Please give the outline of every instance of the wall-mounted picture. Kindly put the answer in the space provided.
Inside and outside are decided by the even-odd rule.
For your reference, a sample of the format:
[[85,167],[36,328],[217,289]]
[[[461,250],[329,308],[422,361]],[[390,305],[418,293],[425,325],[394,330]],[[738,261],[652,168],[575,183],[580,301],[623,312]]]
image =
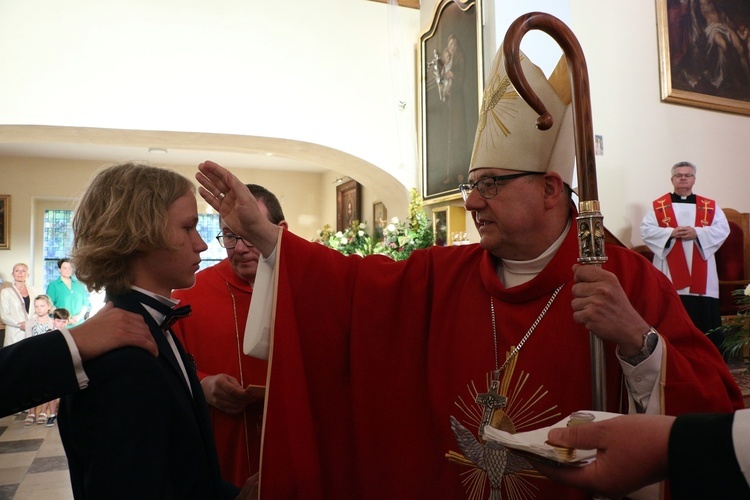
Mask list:
[[735,113],[750,114],[750,3],[746,0],[656,0],[661,84],[661,96],[663,101]]
[[351,226],[354,221],[362,221],[361,216],[361,186],[354,179],[340,184],[336,187],[337,191],[337,231],[342,231]]
[[0,195],[0,249],[10,249],[10,203],[11,195]]
[[447,225],[448,225],[447,216],[447,210],[443,209],[438,211],[433,211],[433,229],[435,237],[435,246],[445,246],[449,245]]
[[382,202],[373,203],[373,216],[372,220],[373,232],[373,241],[378,242],[383,241],[383,230],[388,223],[387,214],[387,210],[385,206]]
[[483,85],[482,62],[481,1],[440,0],[436,6],[430,27],[420,38],[420,107],[421,122],[420,149],[421,153],[423,197],[426,200],[440,197],[448,199],[458,197],[458,185],[466,180],[478,117]]

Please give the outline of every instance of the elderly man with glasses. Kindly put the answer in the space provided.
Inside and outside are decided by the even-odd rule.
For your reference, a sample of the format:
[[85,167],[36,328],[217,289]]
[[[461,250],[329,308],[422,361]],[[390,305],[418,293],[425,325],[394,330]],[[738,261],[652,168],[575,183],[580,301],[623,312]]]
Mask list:
[[[247,477],[258,472],[264,388],[268,362],[246,356],[242,352],[245,324],[258,266],[259,251],[233,231],[222,218],[221,232],[216,238],[227,251],[227,258],[197,274],[193,288],[175,291],[172,296],[192,306],[192,315],[178,321],[174,332],[180,337],[187,352],[193,357],[204,394],[208,403],[223,478],[242,488]],[[248,184],[247,188],[257,201],[262,214],[274,225],[286,228],[287,224],[280,203],[275,195],[260,185]]]
[[[656,199],[642,220],[640,231],[644,242],[654,254],[653,264],[671,280],[694,324],[705,333],[721,325],[721,316],[719,302],[719,286],[715,255],[729,235],[730,229],[725,214],[717,205],[715,201],[693,193],[697,170],[694,164],[684,161],[675,164],[671,169],[671,182],[675,190]],[[714,332],[709,337],[719,348],[723,339],[720,333]]]
[[718,351],[692,324],[669,280],[632,250],[610,247],[604,268],[578,265],[577,213],[571,199],[574,146],[564,60],[550,80],[523,55],[524,72],[556,120],[550,131],[535,130],[536,115],[509,85],[502,62],[497,60],[487,84],[466,185],[459,187],[481,238],[479,244],[430,248],[413,252],[406,261],[396,262],[382,256],[347,256],[280,230],[264,218],[242,184],[229,171],[210,161],[199,165],[200,192],[238,234],[256,246],[262,255],[245,336],[247,354],[270,358],[260,480],[260,498],[479,498],[584,499],[588,494],[545,480],[533,472],[529,463],[496,444],[484,446],[484,424],[512,432],[543,428],[592,405],[589,330],[605,341],[608,411],[682,414],[687,411],[729,411],[742,405],[741,395]]

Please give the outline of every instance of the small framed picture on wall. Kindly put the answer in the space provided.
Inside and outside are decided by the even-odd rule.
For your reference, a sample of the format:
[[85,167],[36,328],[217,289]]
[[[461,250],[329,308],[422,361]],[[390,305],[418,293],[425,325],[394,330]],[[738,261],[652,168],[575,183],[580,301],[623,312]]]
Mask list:
[[0,249],[10,249],[10,203],[11,195],[0,195]]
[[353,179],[337,186],[337,231],[342,231],[351,226],[354,221],[361,221],[361,185]]

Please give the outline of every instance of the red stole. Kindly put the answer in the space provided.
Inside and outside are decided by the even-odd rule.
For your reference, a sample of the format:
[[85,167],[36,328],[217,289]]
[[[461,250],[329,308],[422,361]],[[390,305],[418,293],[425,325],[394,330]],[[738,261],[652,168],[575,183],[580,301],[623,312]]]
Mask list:
[[[673,284],[677,290],[690,286],[690,293],[701,294],[706,294],[707,268],[707,262],[701,256],[697,240],[695,240],[692,258],[692,267],[688,269],[685,253],[681,241],[675,241],[673,249],[667,256],[667,262]],[[671,194],[667,193],[653,202],[653,207],[657,217],[657,221],[660,227],[666,227],[677,228],[677,223],[671,201]],[[715,201],[696,195],[695,227],[711,226],[715,212]]]

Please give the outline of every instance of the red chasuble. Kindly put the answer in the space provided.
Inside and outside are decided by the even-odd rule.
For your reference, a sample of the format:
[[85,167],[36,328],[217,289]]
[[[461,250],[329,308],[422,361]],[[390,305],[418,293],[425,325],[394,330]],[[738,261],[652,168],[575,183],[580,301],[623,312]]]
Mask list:
[[[488,498],[489,486],[478,497],[468,494],[473,468],[447,461],[445,453],[459,450],[449,424],[451,415],[474,434],[481,409],[473,402],[477,392],[486,392],[488,375],[495,367],[490,299],[494,299],[500,360],[522,338],[558,286],[566,284],[520,352],[509,384],[507,414],[518,432],[548,426],[577,410],[591,408],[589,333],[572,319],[571,301],[572,269],[578,255],[574,224],[552,262],[531,282],[506,290],[495,276],[495,259],[478,245],[436,247],[416,252],[406,262],[395,262],[385,257],[346,257],[321,245],[307,242],[284,230],[279,249],[278,281],[261,464],[260,498],[281,499]],[[665,337],[663,407],[666,413],[729,411],[743,406],[740,393],[718,352],[706,337],[693,326],[669,280],[642,257],[624,248],[608,248],[607,269],[617,274],[637,311]],[[503,480],[503,498],[589,499],[588,495],[535,476],[512,473]],[[606,344],[609,411],[620,411],[622,398],[621,370],[612,345]]]
[[[198,273],[194,287],[173,292],[173,297],[192,307],[192,316],[179,321],[174,329],[186,350],[195,359],[199,378],[222,373],[228,374],[244,384],[265,385],[267,362],[245,356],[242,350],[245,323],[253,288],[237,277],[228,260],[224,259],[219,263]],[[211,420],[223,478],[239,487],[243,486],[248,477],[258,471],[260,450],[260,427],[262,419],[262,404],[258,403],[247,408],[244,412],[237,415],[230,415],[209,406]]]

